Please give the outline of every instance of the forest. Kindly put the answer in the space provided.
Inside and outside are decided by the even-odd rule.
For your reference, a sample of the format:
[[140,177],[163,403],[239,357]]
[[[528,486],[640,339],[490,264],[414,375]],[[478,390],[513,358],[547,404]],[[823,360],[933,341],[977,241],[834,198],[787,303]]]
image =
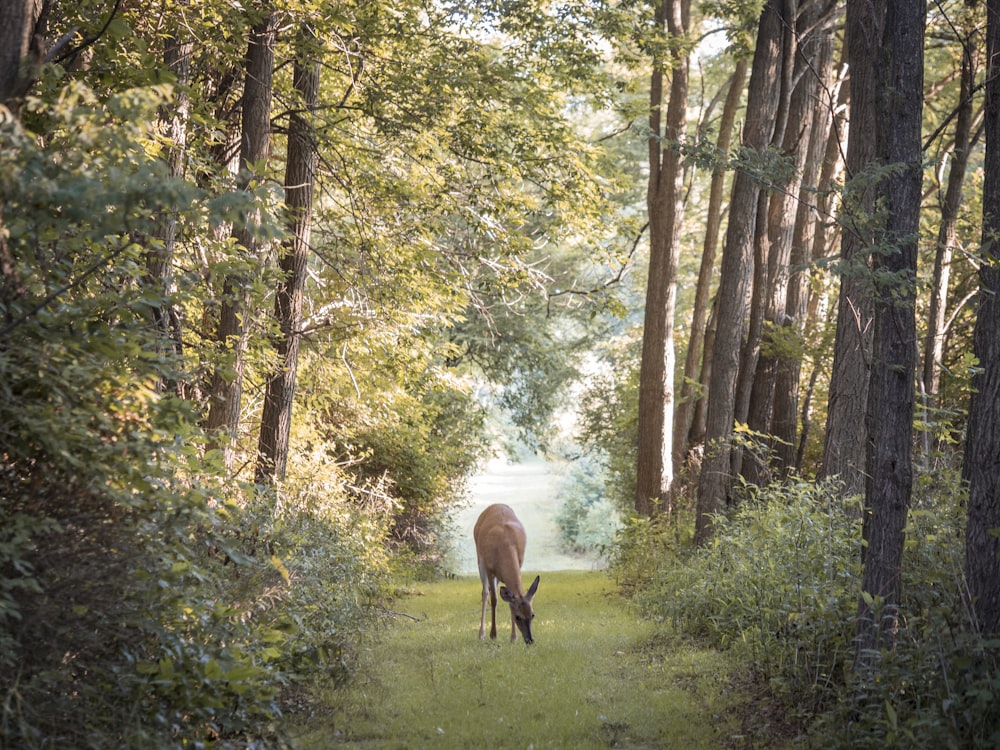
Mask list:
[[315,0],[2,0],[0,17],[0,748],[289,747],[289,709],[349,684],[360,669],[359,646],[386,623],[387,604],[405,582],[446,577],[450,522],[485,459],[527,451],[561,461],[569,478],[560,519],[567,548],[597,550],[634,613],[732,656],[742,675],[787,715],[797,747],[993,748],[1000,742],[1000,174],[1000,0],[385,0],[378,2]]

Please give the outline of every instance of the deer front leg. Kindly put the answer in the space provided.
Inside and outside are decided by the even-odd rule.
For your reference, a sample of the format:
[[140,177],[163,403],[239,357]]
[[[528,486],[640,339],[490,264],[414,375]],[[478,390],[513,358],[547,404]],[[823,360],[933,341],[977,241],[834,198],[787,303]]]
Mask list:
[[485,623],[487,603],[489,596],[487,584],[485,580],[483,581],[482,598],[482,603],[481,622],[479,632],[479,639],[481,640],[485,638]]
[[490,638],[495,640],[497,635],[496,620],[496,616],[497,596],[495,583],[491,581],[491,584],[489,589],[491,609],[491,623]]

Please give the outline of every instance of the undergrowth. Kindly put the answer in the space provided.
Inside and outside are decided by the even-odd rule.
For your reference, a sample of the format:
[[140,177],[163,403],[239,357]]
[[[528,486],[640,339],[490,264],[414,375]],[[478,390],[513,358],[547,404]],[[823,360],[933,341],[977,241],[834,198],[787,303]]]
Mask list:
[[1000,644],[975,634],[963,595],[964,507],[958,476],[942,472],[917,479],[906,534],[901,627],[895,650],[882,653],[874,671],[863,679],[854,670],[853,648],[861,578],[861,518],[859,498],[845,497],[836,483],[810,483],[793,480],[760,490],[746,487],[747,499],[733,514],[717,519],[715,536],[707,547],[688,553],[670,537],[663,541],[663,523],[634,520],[625,530],[625,554],[616,562],[620,571],[636,573],[635,557],[641,558],[648,576],[636,589],[636,602],[649,617],[671,622],[679,631],[731,652],[785,709],[800,729],[799,743],[810,748],[991,748],[1000,746]]

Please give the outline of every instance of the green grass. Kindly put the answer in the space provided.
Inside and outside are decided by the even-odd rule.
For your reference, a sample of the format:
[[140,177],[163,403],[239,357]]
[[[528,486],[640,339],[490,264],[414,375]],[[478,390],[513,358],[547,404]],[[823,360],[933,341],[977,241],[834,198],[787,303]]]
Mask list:
[[739,719],[730,708],[739,697],[732,689],[724,656],[667,636],[629,610],[605,575],[598,572],[544,573],[535,601],[535,645],[509,642],[509,610],[501,601],[498,611],[498,641],[478,641],[480,601],[478,579],[464,578],[425,585],[393,603],[394,609],[420,618],[418,622],[399,616],[367,654],[368,665],[349,688],[330,692],[330,710],[296,733],[302,748],[395,748],[652,748],[713,749],[725,746],[738,731]]

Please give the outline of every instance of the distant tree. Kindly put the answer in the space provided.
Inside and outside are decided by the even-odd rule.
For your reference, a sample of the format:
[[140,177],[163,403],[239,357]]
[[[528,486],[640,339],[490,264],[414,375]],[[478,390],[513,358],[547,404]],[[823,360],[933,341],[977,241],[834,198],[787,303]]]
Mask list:
[[997,470],[997,457],[1000,453],[1000,76],[996,73],[1000,54],[1000,0],[987,0],[986,56],[987,68],[985,125],[986,143],[983,192],[982,258],[979,270],[980,291],[978,299],[974,337],[974,351],[979,363],[973,378],[963,469],[963,477],[969,488],[968,514],[966,536],[966,576],[978,626],[982,632],[994,636],[1000,632],[1000,476]]

